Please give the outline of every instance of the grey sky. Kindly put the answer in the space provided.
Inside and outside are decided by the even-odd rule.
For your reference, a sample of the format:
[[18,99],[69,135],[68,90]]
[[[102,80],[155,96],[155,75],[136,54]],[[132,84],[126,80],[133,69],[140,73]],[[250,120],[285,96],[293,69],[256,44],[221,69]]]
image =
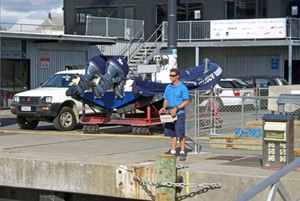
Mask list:
[[1,6],[1,23],[16,23],[18,20],[23,19],[45,19],[48,17],[48,13],[51,13],[52,17],[58,17],[63,18],[63,9],[62,11],[63,4],[63,0],[0,0]]

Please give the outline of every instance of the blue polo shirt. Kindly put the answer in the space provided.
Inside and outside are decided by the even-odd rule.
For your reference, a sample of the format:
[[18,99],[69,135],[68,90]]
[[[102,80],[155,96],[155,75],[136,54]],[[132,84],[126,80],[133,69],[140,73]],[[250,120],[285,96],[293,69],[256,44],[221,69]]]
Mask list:
[[[188,100],[189,100],[188,90],[186,86],[180,81],[179,82],[174,88],[172,85],[172,83],[168,84],[164,92],[163,97],[163,98],[167,100],[167,108],[173,108],[180,105],[183,101]],[[184,113],[184,109],[179,109],[181,110],[177,111],[177,114],[181,114]]]

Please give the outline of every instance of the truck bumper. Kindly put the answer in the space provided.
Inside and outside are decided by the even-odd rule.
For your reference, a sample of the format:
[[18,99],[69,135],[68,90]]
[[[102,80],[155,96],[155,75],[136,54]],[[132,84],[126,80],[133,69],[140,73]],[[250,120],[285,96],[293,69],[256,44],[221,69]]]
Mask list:
[[12,102],[10,109],[12,113],[18,116],[24,116],[37,118],[42,117],[55,117],[57,116],[60,109],[61,105],[60,103],[49,104],[45,104],[41,105],[40,104],[36,105],[24,105],[13,103]]

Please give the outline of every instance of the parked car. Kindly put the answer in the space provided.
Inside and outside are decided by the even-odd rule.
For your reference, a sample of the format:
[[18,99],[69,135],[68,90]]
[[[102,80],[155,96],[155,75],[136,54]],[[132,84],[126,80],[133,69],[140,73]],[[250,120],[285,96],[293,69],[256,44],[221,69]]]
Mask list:
[[[15,94],[11,106],[11,112],[17,116],[17,123],[21,129],[35,129],[40,121],[52,122],[54,126],[57,130],[64,131],[68,131],[74,129],[79,122],[82,111],[82,103],[76,100],[69,96],[66,96],[66,90],[72,85],[72,81],[77,75],[86,73],[84,69],[76,70],[61,71],[56,73],[49,78],[43,85],[38,88]],[[94,112],[87,105],[86,108],[86,113]]]
[[260,96],[268,96],[268,88],[269,86],[280,85],[288,85],[289,83],[283,78],[279,76],[245,76],[241,77],[238,77],[247,83],[252,87],[254,88],[258,88],[257,95]]
[[262,109],[266,109],[268,104],[268,100],[267,96],[269,95],[269,86],[280,85],[288,85],[289,83],[283,78],[279,76],[246,76],[242,77],[238,77],[247,83],[252,87],[256,89],[256,94],[261,97],[259,102],[260,104],[260,108]]
[[[250,87],[247,83],[240,79],[236,78],[222,78],[219,83],[215,85],[214,90],[218,93],[214,94],[217,96],[216,101],[216,105],[218,109],[220,109],[225,106],[230,106],[255,105],[256,101],[254,97],[256,96],[255,89]],[[203,106],[207,103],[207,99],[199,105]]]

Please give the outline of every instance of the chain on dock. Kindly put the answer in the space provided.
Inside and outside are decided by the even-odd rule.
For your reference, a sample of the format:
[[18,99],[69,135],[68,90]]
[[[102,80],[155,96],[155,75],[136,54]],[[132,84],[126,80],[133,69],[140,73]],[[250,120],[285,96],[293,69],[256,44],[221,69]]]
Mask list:
[[202,194],[208,192],[208,190],[212,190],[221,188],[221,185],[217,183],[209,183],[195,184],[175,183],[171,182],[159,183],[152,182],[141,179],[135,176],[133,179],[134,181],[138,182],[141,187],[142,185],[142,188],[148,195],[151,199],[153,201],[155,201],[155,195],[149,190],[147,186],[155,186],[156,188],[163,187],[174,188],[178,188],[180,189],[184,187],[199,188],[200,188],[200,190],[193,192],[190,193],[186,195],[180,196],[177,197],[176,200],[183,200],[185,199],[194,197],[194,196]]

